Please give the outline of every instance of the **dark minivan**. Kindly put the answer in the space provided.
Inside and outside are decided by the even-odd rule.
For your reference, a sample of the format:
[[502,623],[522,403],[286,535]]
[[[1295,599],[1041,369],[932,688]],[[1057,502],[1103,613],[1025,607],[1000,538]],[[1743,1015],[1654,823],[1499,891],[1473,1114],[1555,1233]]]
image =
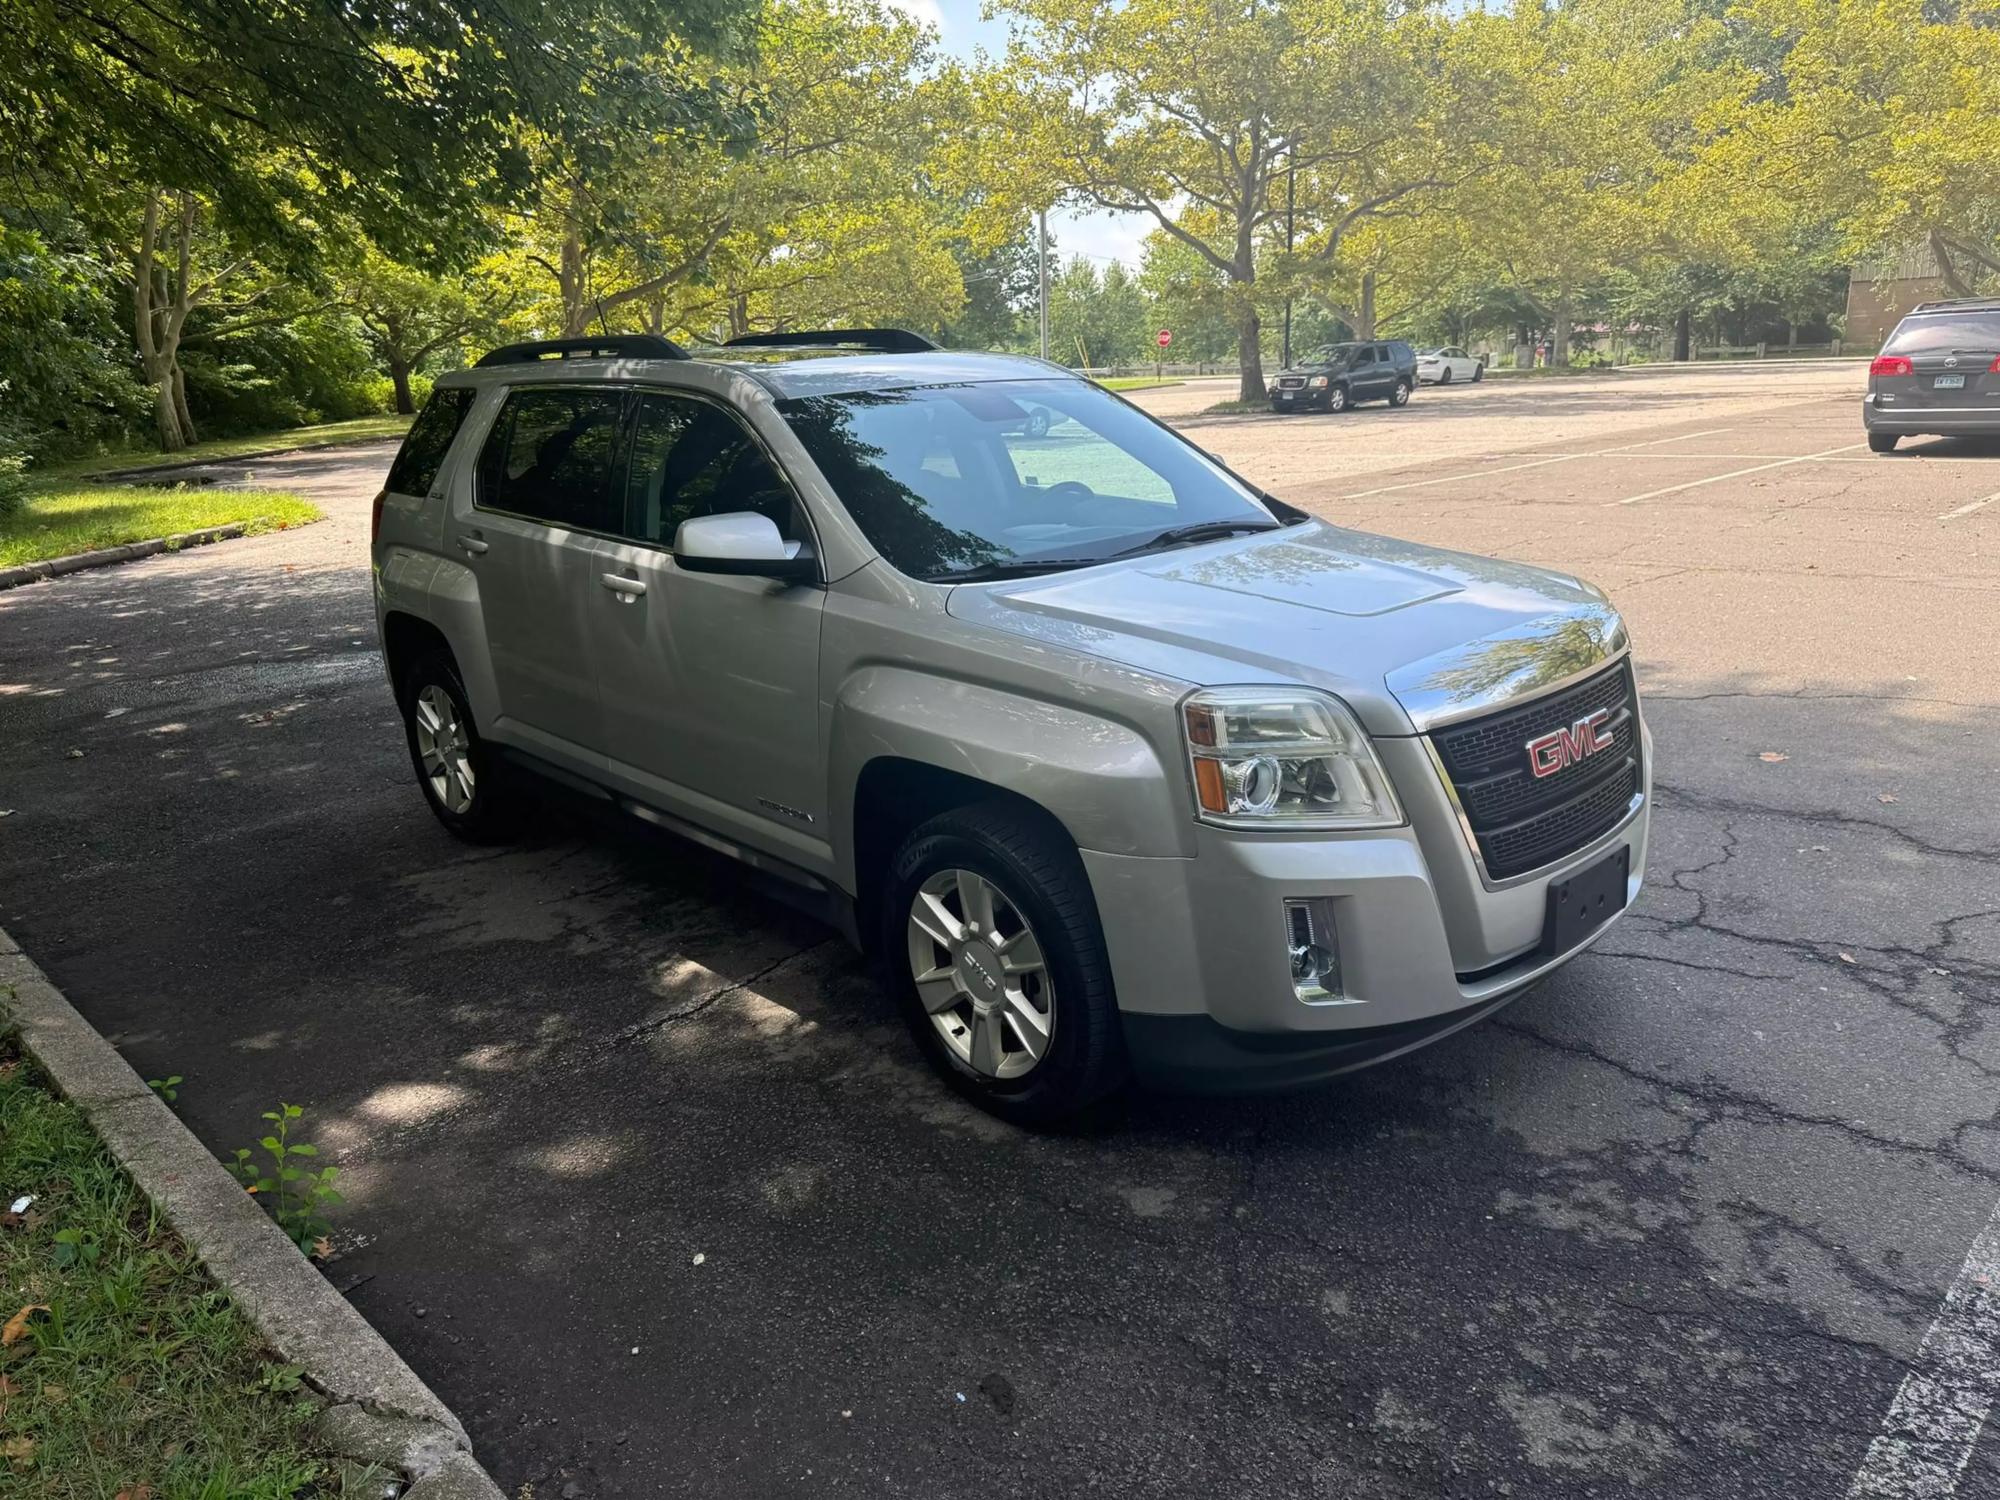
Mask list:
[[1901,437],[1915,435],[2000,435],[2000,298],[1922,303],[1899,323],[1872,364],[1862,413],[1870,449],[1877,453],[1891,453]]
[[1385,400],[1397,407],[1407,404],[1416,383],[1416,353],[1405,341],[1344,342],[1323,348],[1298,364],[1281,371],[1270,387],[1270,404],[1274,413],[1313,409],[1338,412],[1367,400]]

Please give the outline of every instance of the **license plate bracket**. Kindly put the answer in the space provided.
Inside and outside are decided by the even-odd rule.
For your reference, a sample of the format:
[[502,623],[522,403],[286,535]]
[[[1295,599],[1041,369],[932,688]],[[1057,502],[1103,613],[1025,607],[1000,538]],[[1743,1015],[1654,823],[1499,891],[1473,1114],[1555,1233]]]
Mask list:
[[1954,375],[1941,375],[1934,377],[1933,388],[1938,390],[1955,389],[1962,389],[1965,384],[1965,377],[1962,373]]
[[1549,883],[1542,952],[1551,957],[1570,950],[1625,907],[1627,898],[1631,846],[1623,844],[1600,861],[1568,877]]

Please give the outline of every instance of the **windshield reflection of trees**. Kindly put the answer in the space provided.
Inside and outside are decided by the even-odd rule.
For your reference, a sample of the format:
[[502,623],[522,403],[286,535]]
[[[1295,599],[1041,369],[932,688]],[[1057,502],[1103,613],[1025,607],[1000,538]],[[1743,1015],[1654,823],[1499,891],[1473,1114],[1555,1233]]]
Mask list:
[[931,515],[927,498],[886,470],[886,450],[863,440],[852,426],[856,410],[909,404],[911,398],[899,391],[862,391],[830,396],[798,397],[783,404],[787,420],[846,507],[871,540],[902,571],[922,578],[996,561],[1003,555],[993,543],[973,532],[948,527]]

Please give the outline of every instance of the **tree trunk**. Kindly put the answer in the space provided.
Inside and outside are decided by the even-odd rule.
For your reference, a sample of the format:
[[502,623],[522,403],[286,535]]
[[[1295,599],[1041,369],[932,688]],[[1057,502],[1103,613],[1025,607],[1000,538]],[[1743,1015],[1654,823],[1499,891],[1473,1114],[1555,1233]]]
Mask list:
[[1787,331],[1787,350],[1788,354],[1795,352],[1797,344],[1797,335],[1798,331],[1797,324],[1793,319],[1788,317],[1784,320]]
[[192,446],[198,441],[197,431],[187,404],[183,369],[178,363],[176,356],[171,373],[171,388],[173,404],[183,443]]
[[406,361],[391,359],[389,363],[389,371],[394,393],[394,410],[400,414],[411,415],[416,411],[410,384],[410,367]]
[[1256,402],[1264,400],[1267,393],[1261,368],[1260,319],[1254,306],[1249,300],[1246,289],[1238,321],[1239,379],[1239,401]]
[[1566,368],[1570,364],[1572,333],[1571,299],[1566,289],[1558,298],[1555,310],[1550,362],[1553,367]]
[[579,232],[572,212],[561,245],[558,275],[563,311],[563,334],[567,337],[580,337],[587,333],[590,311],[584,300],[584,253]]
[[1376,272],[1371,269],[1363,272],[1361,284],[1361,296],[1354,333],[1357,340],[1368,341],[1376,338]]
[[1683,362],[1690,361],[1692,348],[1692,318],[1691,309],[1683,308],[1677,316],[1675,325],[1673,358],[1677,361]]

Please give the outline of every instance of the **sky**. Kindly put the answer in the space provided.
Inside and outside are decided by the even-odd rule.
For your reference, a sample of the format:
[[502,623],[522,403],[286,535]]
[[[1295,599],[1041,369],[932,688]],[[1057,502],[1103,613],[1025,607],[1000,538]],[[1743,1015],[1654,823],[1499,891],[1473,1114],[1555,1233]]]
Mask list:
[[[1116,259],[1136,271],[1141,263],[1143,242],[1153,223],[1149,216],[1101,212],[1083,213],[1056,211],[1049,215],[1049,229],[1057,257],[1064,260],[1082,254],[1102,265]],[[1004,50],[1007,39],[1006,23],[981,19],[982,0],[886,0],[890,4],[936,29],[942,49],[960,59],[970,59],[981,47],[996,57]]]

